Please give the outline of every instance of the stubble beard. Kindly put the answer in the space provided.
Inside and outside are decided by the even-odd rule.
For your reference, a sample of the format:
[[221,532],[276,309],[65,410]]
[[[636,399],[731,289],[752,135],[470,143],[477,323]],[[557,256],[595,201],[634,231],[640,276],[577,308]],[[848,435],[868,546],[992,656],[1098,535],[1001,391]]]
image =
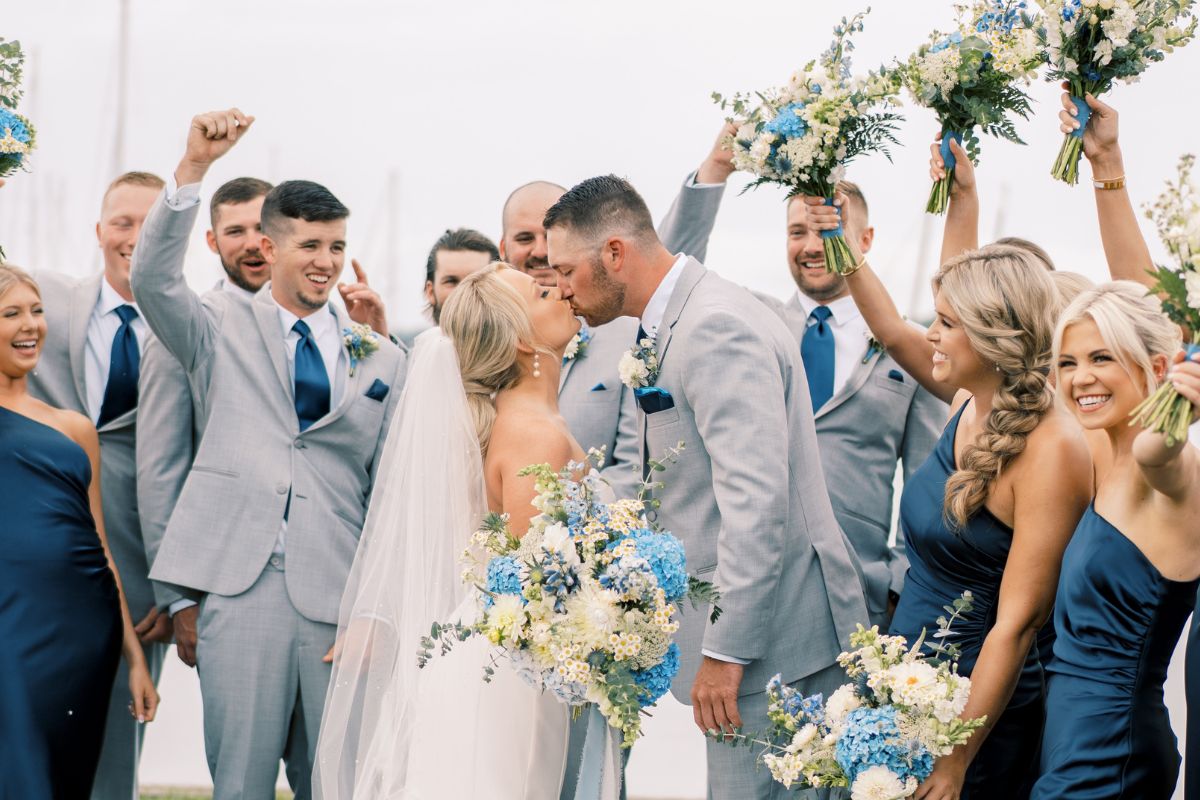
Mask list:
[[831,281],[818,285],[814,285],[805,273],[805,268],[801,262],[806,259],[797,258],[793,263],[793,278],[799,290],[808,297],[818,302],[826,302],[837,298],[845,293],[847,287],[845,278],[839,275],[830,275]]

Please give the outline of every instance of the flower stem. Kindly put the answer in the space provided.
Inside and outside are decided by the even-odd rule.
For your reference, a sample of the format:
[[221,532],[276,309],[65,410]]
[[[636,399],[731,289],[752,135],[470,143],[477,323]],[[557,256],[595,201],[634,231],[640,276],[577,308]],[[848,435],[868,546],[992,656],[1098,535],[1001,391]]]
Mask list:
[[1078,182],[1079,164],[1082,153],[1082,138],[1067,134],[1065,137],[1051,172],[1053,178],[1075,186]]
[[944,214],[947,210],[953,182],[953,172],[949,170],[943,178],[934,182],[932,186],[926,208],[926,213],[935,214]]

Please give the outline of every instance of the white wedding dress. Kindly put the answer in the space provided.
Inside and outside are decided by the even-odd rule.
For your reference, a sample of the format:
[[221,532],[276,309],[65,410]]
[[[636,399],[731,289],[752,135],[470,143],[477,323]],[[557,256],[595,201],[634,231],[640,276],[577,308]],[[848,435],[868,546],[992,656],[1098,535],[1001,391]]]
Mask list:
[[469,618],[477,606],[461,581],[460,555],[487,511],[481,456],[452,344],[437,328],[421,335],[412,353],[405,388],[383,451],[368,516],[342,602],[339,629],[340,646],[326,700],[313,783],[319,800],[450,800],[476,798],[495,800],[558,800],[567,756],[569,709],[549,694],[530,687],[502,659],[489,684],[482,679],[494,652],[481,637],[458,643],[449,655],[436,654],[424,669],[417,669],[418,647],[433,623]]

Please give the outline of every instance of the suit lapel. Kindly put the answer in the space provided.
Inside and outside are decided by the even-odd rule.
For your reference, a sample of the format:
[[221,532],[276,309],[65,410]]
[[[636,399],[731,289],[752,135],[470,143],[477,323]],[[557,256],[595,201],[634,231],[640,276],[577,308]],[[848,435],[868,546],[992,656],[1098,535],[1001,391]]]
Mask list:
[[98,301],[103,272],[78,282],[71,291],[68,339],[70,370],[76,391],[80,408],[88,414],[87,391],[85,377],[85,353],[87,333],[91,315]]
[[865,383],[881,356],[880,351],[875,351],[865,362],[861,359],[857,360],[854,371],[839,392],[832,397],[814,414],[814,418],[819,418],[832,411],[853,396]]
[[264,346],[287,398],[289,406],[294,406],[294,386],[289,374],[286,352],[277,309],[270,295],[270,284],[268,283],[255,297],[251,306]]
[[567,361],[561,368],[558,390],[561,395],[568,376],[577,360],[581,357],[577,354],[575,357]]
[[[310,432],[331,424],[341,417],[358,396],[360,383],[365,367],[365,361],[360,361],[357,365],[352,376],[347,374],[341,399],[336,408],[309,427],[306,432]],[[342,307],[331,304],[337,321],[338,332],[340,332],[350,327],[352,322]],[[339,375],[329,375],[331,386],[335,386]],[[340,354],[337,368],[341,369],[343,360]],[[348,356],[345,360],[348,369]]]
[[661,368],[671,341],[673,327],[679,319],[692,292],[707,272],[706,268],[695,259],[689,258],[670,298],[656,337],[655,348]]

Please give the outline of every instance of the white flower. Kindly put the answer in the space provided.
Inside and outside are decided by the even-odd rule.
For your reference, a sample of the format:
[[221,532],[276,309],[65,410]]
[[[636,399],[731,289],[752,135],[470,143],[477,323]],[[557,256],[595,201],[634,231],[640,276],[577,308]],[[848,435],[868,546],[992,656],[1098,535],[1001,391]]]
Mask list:
[[931,703],[940,692],[939,674],[936,668],[922,661],[915,661],[891,666],[881,676],[883,685],[890,690],[894,701],[906,706],[918,706]]
[[1101,9],[1106,10],[1111,10],[1115,4],[1115,0],[1098,0],[1098,4]]
[[816,725],[812,723],[808,723],[795,733],[787,749],[791,753],[798,753],[811,744],[818,734],[818,729]]
[[646,364],[632,353],[627,351],[621,358],[618,367],[620,379],[627,387],[636,388],[647,385],[649,371]]
[[1189,306],[1194,309],[1200,308],[1200,273],[1190,270],[1184,270],[1184,278],[1187,291],[1187,301]]
[[860,707],[863,703],[856,693],[854,684],[845,684],[837,689],[826,702],[825,707],[826,722],[831,727],[839,727],[850,712]]
[[580,335],[577,333],[568,344],[564,352],[564,360],[570,360],[574,359],[578,352],[581,339]]
[[763,762],[770,772],[774,780],[788,788],[799,779],[804,765],[802,759],[794,754],[786,753],[782,755],[767,755],[763,756]]
[[577,550],[567,527],[561,523],[556,523],[547,527],[543,534],[542,547],[549,551],[561,555],[568,566],[578,565],[580,561]]
[[852,787],[851,796],[852,800],[893,800],[911,796],[918,786],[915,778],[910,778],[906,782],[886,767],[877,765],[870,767],[859,774]]

